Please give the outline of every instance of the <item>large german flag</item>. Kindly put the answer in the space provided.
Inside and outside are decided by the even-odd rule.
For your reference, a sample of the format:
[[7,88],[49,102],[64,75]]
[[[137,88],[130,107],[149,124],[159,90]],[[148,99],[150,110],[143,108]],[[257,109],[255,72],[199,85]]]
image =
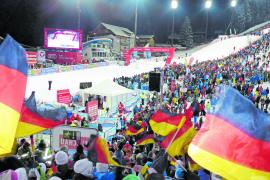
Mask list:
[[4,154],[10,153],[12,150],[17,128],[19,122],[21,109],[25,93],[26,86],[28,65],[27,64],[25,52],[23,48],[14,40],[9,36],[7,36],[0,46],[0,90],[1,88],[0,97],[0,151],[0,156]]
[[64,121],[67,117],[67,113],[65,108],[64,107],[40,111],[37,107],[35,98],[35,94],[34,91],[25,103],[24,103],[22,108],[20,121],[17,130],[16,137],[18,138],[27,136],[38,133],[47,129],[50,129],[60,125],[64,124]]
[[270,158],[269,154],[270,150],[270,117],[256,108],[253,103],[243,96],[236,90],[232,88],[224,86],[221,86],[218,92],[218,101],[213,112],[207,115],[207,119],[193,140],[189,148],[188,152],[192,159],[204,168],[221,176],[227,179],[270,179]]
[[159,110],[151,117],[150,122],[149,122],[152,129],[155,133],[162,136],[166,136],[177,129],[177,128],[181,128],[184,122],[183,120],[187,117],[189,120],[192,116],[192,110],[190,107],[187,112],[184,114],[173,114],[169,112],[169,111],[165,109]]
[[178,156],[180,155],[184,155],[187,151],[188,146],[192,140],[196,133],[196,131],[193,127],[193,125],[190,119],[191,118],[187,119],[185,116],[183,119],[183,124],[181,128],[176,130],[172,132],[167,136],[165,138],[160,144],[160,147],[166,149],[167,149],[168,154],[172,157]]

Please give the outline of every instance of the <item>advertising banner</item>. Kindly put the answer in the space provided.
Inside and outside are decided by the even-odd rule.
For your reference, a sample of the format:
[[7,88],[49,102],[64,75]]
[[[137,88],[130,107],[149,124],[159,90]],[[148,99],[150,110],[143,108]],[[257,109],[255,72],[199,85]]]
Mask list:
[[69,149],[77,150],[76,149],[79,143],[82,144],[87,144],[87,143],[89,139],[89,137],[80,137],[80,139],[78,140],[74,139],[70,139],[66,138],[62,135],[59,135],[59,147],[67,147]]
[[132,57],[131,57],[134,51],[135,52],[146,52],[150,53],[155,52],[159,52],[168,53],[168,56],[166,60],[166,64],[170,64],[173,57],[174,56],[175,48],[171,48],[155,47],[141,47],[137,48],[132,48],[126,51],[124,51],[123,55],[124,61],[125,59],[125,64],[126,66],[129,65]]
[[98,101],[96,100],[94,100],[87,103],[86,111],[91,118],[91,120],[96,120],[98,116]]
[[37,61],[40,62],[45,62],[46,60],[46,52],[43,50],[38,50],[37,55]]
[[63,90],[58,90],[57,93],[57,101],[58,103],[69,104],[71,101],[71,95],[69,89],[65,89]]
[[41,69],[41,73],[42,75],[47,74],[59,72],[59,68],[55,67],[50,67],[52,68],[45,68]]
[[60,72],[67,72],[73,70],[72,66],[61,66],[63,67],[59,67]]
[[82,62],[82,56],[80,52],[48,52],[46,53],[47,59],[49,59],[54,60],[56,64],[68,65],[77,64],[81,64]]
[[26,55],[27,61],[29,65],[33,65],[37,63],[37,52],[33,51],[26,51]]

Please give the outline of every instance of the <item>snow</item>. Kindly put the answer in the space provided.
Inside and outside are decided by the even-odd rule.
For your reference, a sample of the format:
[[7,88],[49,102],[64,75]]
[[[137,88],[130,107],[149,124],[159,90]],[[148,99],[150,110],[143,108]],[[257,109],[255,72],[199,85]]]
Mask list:
[[[135,62],[128,66],[121,66],[113,64],[108,66],[100,67],[89,69],[84,70],[67,72],[50,74],[46,75],[36,76],[32,76],[28,77],[27,87],[26,92],[26,97],[30,96],[32,91],[36,91],[36,98],[41,101],[50,102],[56,102],[56,94],[57,90],[66,89],[70,90],[71,94],[76,94],[79,90],[79,86],[80,82],[92,82],[94,87],[98,83],[105,80],[110,79],[112,80],[114,77],[127,76],[131,76],[145,72],[153,71],[155,67],[163,67],[166,63],[163,61],[145,60],[141,60]],[[228,39],[224,40],[215,40],[205,47],[196,49],[195,51],[191,51],[190,57],[194,58],[194,63],[197,59],[200,63],[201,61],[212,60],[224,57],[234,53],[234,46],[237,51],[247,46],[251,43],[259,39],[261,36],[257,36],[247,35],[249,36],[232,37]],[[182,58],[178,59],[177,53],[173,61],[184,63]],[[52,88],[50,92],[48,89],[48,81],[52,79]]]
[[[94,87],[98,83],[103,81],[109,79],[113,80],[114,77],[129,76],[129,77],[138,74],[151,71],[156,67],[163,67],[165,63],[164,61],[159,61],[159,62],[147,60],[142,60],[134,63],[128,66],[111,65],[89,69],[84,70],[67,72],[59,73],[55,73],[46,75],[36,76],[32,76],[28,77],[27,84],[26,93],[26,97],[29,97],[32,91],[36,91],[36,98],[41,101],[50,102],[56,102],[56,94],[57,90],[66,89],[70,90],[71,94],[76,94],[79,90],[79,84],[82,82],[92,82]],[[52,79],[52,88],[49,92],[48,87],[48,81]]]
[[[190,55],[186,58],[189,60],[190,58],[194,58],[193,64],[194,63],[198,60],[198,62],[201,62],[209,60],[213,60],[223,58],[237,52],[238,51],[248,46],[252,43],[260,38],[260,36],[250,35],[246,35],[248,36],[237,36],[228,38],[221,40],[222,39],[217,39],[211,42],[209,45],[189,54]],[[178,59],[174,59],[174,61],[179,63],[179,62],[183,63],[185,62],[185,58],[181,57],[183,58]],[[234,49],[235,46],[235,51]]]

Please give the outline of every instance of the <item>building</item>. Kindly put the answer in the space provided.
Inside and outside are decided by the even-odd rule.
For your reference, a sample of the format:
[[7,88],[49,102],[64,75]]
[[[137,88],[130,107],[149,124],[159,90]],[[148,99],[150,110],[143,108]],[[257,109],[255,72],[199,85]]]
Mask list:
[[131,31],[129,29],[117,26],[104,23],[102,23],[96,27],[87,37],[87,41],[89,41],[94,38],[107,38],[112,40],[112,53],[116,55],[119,55],[126,50],[130,49],[130,48],[134,47],[135,41],[135,34]]
[[84,43],[83,44],[83,61],[86,62],[90,63],[103,61],[107,60],[106,61],[114,60],[114,58],[112,52],[112,40],[107,38],[96,38],[98,39],[93,39]]
[[155,46],[155,44],[154,35],[137,35],[136,42],[136,46],[141,47],[149,46],[151,47]]

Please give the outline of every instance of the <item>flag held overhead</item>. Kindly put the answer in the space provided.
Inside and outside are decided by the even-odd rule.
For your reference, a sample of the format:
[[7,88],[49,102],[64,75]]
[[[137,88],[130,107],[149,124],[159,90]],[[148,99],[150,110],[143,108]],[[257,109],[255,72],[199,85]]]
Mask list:
[[253,103],[243,96],[236,90],[230,87],[224,86],[220,86],[217,94],[218,100],[214,110],[207,115],[207,119],[198,133],[193,140],[189,148],[188,152],[192,159],[200,165],[205,168],[228,179],[270,179],[270,165],[269,167],[270,158],[269,154],[270,150],[270,117],[256,108]]
[[21,109],[25,93],[27,77],[27,73],[28,67],[26,58],[25,51],[18,43],[9,36],[7,36],[0,46],[0,90],[1,88],[0,97],[0,140],[0,155],[10,153],[12,150],[17,128],[19,122]]

